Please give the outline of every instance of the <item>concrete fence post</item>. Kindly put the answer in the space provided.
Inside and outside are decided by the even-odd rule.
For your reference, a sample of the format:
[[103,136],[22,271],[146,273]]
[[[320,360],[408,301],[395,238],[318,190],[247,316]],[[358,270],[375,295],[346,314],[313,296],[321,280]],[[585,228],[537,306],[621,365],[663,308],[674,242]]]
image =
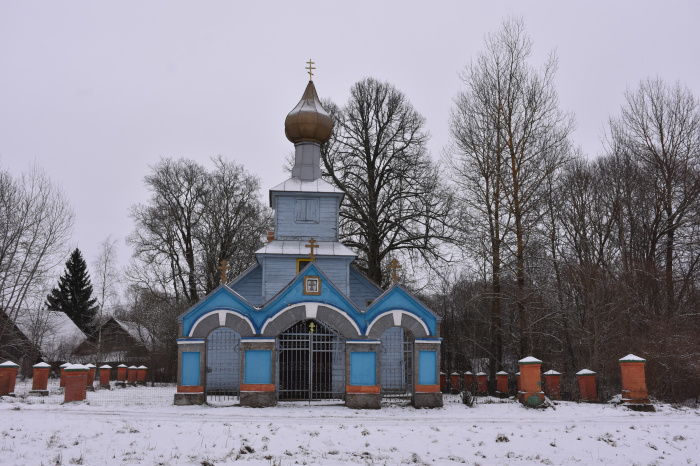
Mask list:
[[584,369],[576,373],[578,379],[581,401],[590,402],[596,402],[597,400],[596,373],[588,369]]
[[47,388],[48,382],[48,378],[51,366],[43,361],[33,366],[33,372],[32,389],[29,395],[48,396],[49,393]]
[[6,361],[0,365],[0,396],[14,396],[15,384],[19,366],[11,361]]
[[65,376],[65,385],[64,402],[83,401],[86,397],[86,390],[89,368],[81,364],[68,365],[64,370]]

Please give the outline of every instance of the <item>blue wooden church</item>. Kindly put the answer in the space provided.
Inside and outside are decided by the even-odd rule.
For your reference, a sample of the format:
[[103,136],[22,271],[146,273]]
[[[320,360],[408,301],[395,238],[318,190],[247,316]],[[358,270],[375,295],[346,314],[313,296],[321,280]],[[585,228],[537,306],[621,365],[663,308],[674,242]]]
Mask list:
[[383,398],[409,398],[416,407],[442,407],[442,395],[439,389],[440,319],[397,282],[385,292],[353,266],[356,254],[338,241],[339,210],[345,193],[322,179],[320,165],[321,147],[330,137],[333,121],[322,107],[313,83],[309,81],[301,100],[285,119],[286,136],[295,146],[295,161],[291,178],[270,190],[269,201],[276,214],[274,232],[269,232],[267,245],[256,252],[257,263],[228,283],[223,269],[220,286],[179,317],[178,344],[178,386],[174,404],[206,403],[208,397],[222,395],[239,397],[240,405],[259,407],[275,405],[278,400],[343,400],[347,406],[355,408],[380,408]]

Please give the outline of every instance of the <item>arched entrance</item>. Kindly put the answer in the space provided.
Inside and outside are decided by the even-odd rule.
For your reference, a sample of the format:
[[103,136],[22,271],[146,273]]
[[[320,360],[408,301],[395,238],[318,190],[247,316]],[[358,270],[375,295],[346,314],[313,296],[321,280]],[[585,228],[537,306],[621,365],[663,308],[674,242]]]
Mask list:
[[390,327],[381,335],[380,358],[380,381],[382,398],[386,400],[397,399],[397,400],[410,399],[413,391],[413,361],[414,339],[412,333],[400,327]]
[[205,390],[207,401],[230,402],[237,401],[240,394],[241,357],[241,335],[229,327],[219,327],[208,334],[206,341],[206,365]]
[[278,400],[343,400],[345,391],[345,341],[341,334],[329,325],[317,320],[304,320],[293,325],[277,337],[277,362]]

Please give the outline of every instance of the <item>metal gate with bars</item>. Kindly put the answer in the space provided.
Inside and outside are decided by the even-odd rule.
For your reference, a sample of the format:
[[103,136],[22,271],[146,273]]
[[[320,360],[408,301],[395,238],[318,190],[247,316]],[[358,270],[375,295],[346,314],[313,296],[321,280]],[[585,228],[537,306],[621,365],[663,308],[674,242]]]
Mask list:
[[206,367],[205,390],[207,401],[237,401],[240,393],[241,358],[240,335],[230,328],[222,327],[211,332],[206,341]]
[[382,334],[380,352],[380,374],[381,392],[383,399],[403,399],[410,398],[413,390],[413,356],[414,340],[410,333],[399,327],[393,327],[388,329]]
[[299,321],[277,337],[277,362],[278,400],[343,400],[345,391],[345,341],[336,330],[324,323],[315,320]]

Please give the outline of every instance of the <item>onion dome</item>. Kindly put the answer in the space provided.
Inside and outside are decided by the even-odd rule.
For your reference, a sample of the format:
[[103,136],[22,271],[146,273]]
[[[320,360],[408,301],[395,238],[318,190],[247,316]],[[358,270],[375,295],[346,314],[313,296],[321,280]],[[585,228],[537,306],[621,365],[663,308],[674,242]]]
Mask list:
[[308,141],[323,144],[329,140],[333,125],[331,117],[323,108],[312,81],[309,82],[301,99],[294,109],[287,116],[285,122],[285,133],[287,137],[291,142],[296,143]]

